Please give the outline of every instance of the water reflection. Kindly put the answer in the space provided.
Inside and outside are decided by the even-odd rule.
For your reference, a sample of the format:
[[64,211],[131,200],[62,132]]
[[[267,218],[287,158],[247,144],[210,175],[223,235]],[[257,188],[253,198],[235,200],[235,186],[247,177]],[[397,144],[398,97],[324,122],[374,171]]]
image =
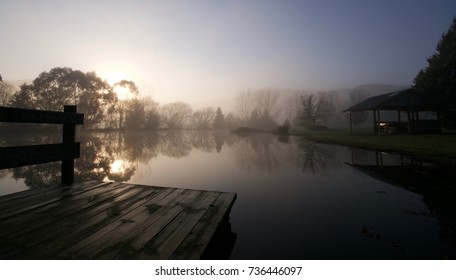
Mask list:
[[455,248],[456,246],[456,211],[453,209],[456,204],[456,190],[451,178],[454,171],[454,167],[440,165],[427,163],[420,160],[402,155],[389,153],[351,149],[351,162],[347,163],[350,166],[375,179],[397,187],[402,188],[420,195],[423,201],[431,212],[418,212],[410,210],[404,210],[404,214],[408,215],[424,217],[436,217],[440,226],[440,233],[442,237],[450,241]]
[[340,156],[339,146],[320,144],[309,141],[301,137],[298,141],[298,155],[300,159],[301,163],[301,167],[303,172],[309,172],[313,174],[326,174],[330,168],[336,168],[340,165],[340,161],[335,159]]
[[236,137],[233,145],[235,157],[238,162],[241,169],[250,172],[253,170],[257,170],[271,174],[279,170],[281,166],[278,156],[280,151],[274,139],[274,135],[249,135],[251,136]]
[[[341,146],[314,143],[298,137],[282,138],[278,135],[258,134],[241,137],[225,131],[161,131],[152,133],[117,132],[107,133],[88,133],[79,136],[81,144],[81,158],[76,160],[76,181],[107,180],[167,186],[237,192],[239,198],[230,215],[236,242],[233,252],[234,258],[306,259],[311,258],[428,258],[455,257],[454,251],[448,251],[446,245],[456,243],[456,229],[454,169],[427,163],[401,155],[354,149]],[[0,171],[0,182],[12,172],[15,179],[24,179],[27,186],[38,187],[60,182],[60,162]],[[35,144],[60,142],[60,133],[54,135],[24,136],[14,135],[8,138],[7,144],[31,144],[32,139]],[[270,244],[266,242],[278,237],[282,242]]]

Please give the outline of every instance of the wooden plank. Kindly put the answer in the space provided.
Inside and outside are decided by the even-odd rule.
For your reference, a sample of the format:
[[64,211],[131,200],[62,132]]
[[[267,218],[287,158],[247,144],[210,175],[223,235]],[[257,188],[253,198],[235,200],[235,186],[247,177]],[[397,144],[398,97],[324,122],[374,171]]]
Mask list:
[[78,256],[78,258],[117,259],[128,259],[163,228],[183,210],[182,205],[188,203],[197,197],[201,193],[199,191],[178,189],[174,189],[165,197],[149,202],[136,210],[122,217],[122,219],[113,224],[73,247],[69,252]]
[[236,193],[221,193],[199,221],[186,237],[184,241],[179,246],[170,257],[170,259],[199,259],[202,255],[221,222],[229,213],[230,209],[234,203],[236,197]]
[[[7,215],[0,222],[0,259],[130,259],[134,258],[147,259],[167,259],[200,258],[212,237],[218,225],[229,210],[235,199],[235,194],[229,193],[211,192],[126,184],[112,184],[92,182],[88,184],[80,184],[75,187],[39,191],[42,197],[34,197],[27,194],[14,194],[3,201],[19,213],[12,215],[8,214],[9,208],[0,209],[0,215]],[[22,200],[26,201],[26,205],[20,206]]]
[[[3,219],[0,223],[0,237],[2,242],[7,240],[20,232],[21,235],[38,229],[54,222],[57,220],[62,219],[85,208],[109,198],[116,194],[116,188],[122,184],[113,184],[111,183],[98,185],[94,188],[83,192],[79,191],[79,192],[68,193],[60,197],[60,199],[49,199],[46,204],[42,205],[40,203],[33,205],[34,207],[29,206],[21,208],[20,209],[12,212],[19,212],[19,217],[13,217],[14,214],[9,213],[9,219]],[[129,190],[124,188],[124,191]]]
[[62,143],[58,144],[31,145],[27,146],[0,147],[0,169],[12,168],[29,165],[46,163],[70,159],[79,158],[80,154],[80,143]]
[[[58,224],[65,229],[57,234],[54,239],[45,239],[29,248],[34,253],[30,253],[19,255],[34,259],[50,259],[58,258],[71,259],[76,257],[72,254],[63,254],[73,245],[79,243],[100,230],[118,220],[120,220],[125,223],[127,221],[123,216],[139,207],[146,201],[159,196],[167,190],[160,188],[139,188],[135,187],[136,194],[132,196],[124,196],[118,200],[104,205],[109,207],[100,212],[97,208],[96,214],[85,220],[76,219],[73,217],[68,217],[73,220],[69,223],[64,219]],[[77,257],[81,259],[86,257]]]
[[218,197],[219,193],[215,192],[203,192],[194,200],[189,204],[185,206],[183,211],[158,234],[151,239],[143,246],[141,250],[136,253],[132,258],[139,259],[168,259],[185,238],[214,201]]
[[75,196],[82,193],[90,191],[93,189],[97,189],[102,186],[106,186],[111,189],[115,188],[118,184],[113,184],[109,182],[100,183],[86,186],[84,185],[74,188],[70,187],[68,188],[56,187],[49,190],[43,190],[39,192],[32,192],[26,196],[25,195],[21,198],[14,199],[0,204],[0,224],[1,226],[1,221],[7,218],[12,217],[18,214],[33,210],[59,201],[69,197]]
[[[86,236],[87,232],[91,233],[102,227],[105,223],[118,217],[124,209],[129,207],[135,200],[128,200],[136,196],[141,193],[142,189],[136,188],[130,188],[133,186],[124,184],[126,191],[115,192],[113,196],[93,204],[72,215],[66,216],[59,220],[54,221],[50,224],[46,226],[27,234],[17,234],[15,238],[6,242],[2,238],[0,245],[0,258],[31,259],[42,258],[47,252],[41,249],[40,244],[46,245],[67,242],[73,243]],[[70,240],[75,237],[77,240]]]
[[89,181],[87,182],[80,183],[70,186],[61,186],[59,183],[45,187],[36,187],[26,190],[15,193],[10,194],[0,197],[0,212],[2,212],[4,208],[10,209],[10,207],[15,205],[22,204],[28,200],[58,192],[59,193],[67,191],[71,192],[80,190],[85,191],[94,187],[101,185],[107,184],[111,184],[112,182]]
[[60,124],[83,124],[84,114],[78,113],[71,113],[55,111],[49,111],[30,109],[17,108],[3,107],[0,106],[0,122],[27,123],[37,123]]

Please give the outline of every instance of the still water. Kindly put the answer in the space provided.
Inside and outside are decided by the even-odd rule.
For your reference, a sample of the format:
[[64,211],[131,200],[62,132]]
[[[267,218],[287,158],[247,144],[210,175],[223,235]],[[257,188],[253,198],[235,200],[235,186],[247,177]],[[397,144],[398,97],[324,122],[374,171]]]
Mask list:
[[[208,132],[187,131],[182,132],[130,133],[96,133],[80,134],[81,158],[76,160],[76,177],[78,181],[95,180],[115,181],[171,187],[236,192],[238,196],[230,215],[231,231],[237,236],[231,255],[231,259],[434,259],[455,258],[455,210],[453,184],[444,168],[397,155],[310,142],[299,137],[281,137],[269,134],[260,134],[241,136],[222,131]],[[59,182],[59,162],[0,171],[0,195],[27,189],[32,186],[36,188]],[[4,137],[0,139],[1,146],[12,145],[59,142],[60,134],[52,135],[45,133],[39,136]]]

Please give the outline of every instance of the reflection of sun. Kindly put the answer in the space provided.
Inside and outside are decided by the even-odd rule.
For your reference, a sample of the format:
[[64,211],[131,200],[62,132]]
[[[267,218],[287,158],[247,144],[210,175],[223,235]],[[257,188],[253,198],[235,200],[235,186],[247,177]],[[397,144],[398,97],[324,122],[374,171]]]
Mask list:
[[125,172],[128,164],[123,160],[119,159],[118,159],[111,164],[110,165],[110,173],[113,174],[120,174]]

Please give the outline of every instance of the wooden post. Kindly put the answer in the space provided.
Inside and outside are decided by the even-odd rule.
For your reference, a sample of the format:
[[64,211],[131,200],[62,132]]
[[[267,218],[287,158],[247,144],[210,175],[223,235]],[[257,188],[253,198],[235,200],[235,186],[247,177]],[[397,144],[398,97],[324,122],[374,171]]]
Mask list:
[[352,113],[350,110],[349,114],[350,126],[350,134],[352,134]]
[[373,110],[373,120],[374,132],[375,132],[379,131],[377,129],[377,125],[376,112],[377,111]]
[[[69,157],[62,159],[61,172],[61,183],[64,185],[69,185],[73,184],[74,180],[74,158]],[[63,124],[63,139],[64,149],[68,151],[70,146],[75,143],[76,125],[74,124]],[[64,105],[64,112],[76,113],[77,107],[73,105]]]
[[411,120],[410,115],[410,111],[407,111],[408,128],[409,135],[410,134],[412,134]]

